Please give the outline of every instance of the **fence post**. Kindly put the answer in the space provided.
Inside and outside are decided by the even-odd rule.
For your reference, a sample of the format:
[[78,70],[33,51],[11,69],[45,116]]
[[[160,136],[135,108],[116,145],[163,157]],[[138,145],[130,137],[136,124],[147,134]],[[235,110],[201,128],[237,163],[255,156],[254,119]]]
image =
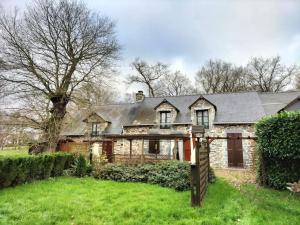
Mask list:
[[196,146],[195,151],[196,162],[195,164],[191,164],[191,205],[192,207],[196,207],[200,206],[201,202],[200,201],[200,163],[199,165],[200,159],[199,161],[200,156],[199,151],[200,149],[199,138],[197,138]]

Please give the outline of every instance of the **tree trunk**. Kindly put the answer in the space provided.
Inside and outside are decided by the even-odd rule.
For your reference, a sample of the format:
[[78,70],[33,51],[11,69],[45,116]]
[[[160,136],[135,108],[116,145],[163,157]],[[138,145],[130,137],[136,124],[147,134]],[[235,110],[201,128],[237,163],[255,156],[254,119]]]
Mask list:
[[66,107],[68,103],[68,98],[62,95],[58,95],[50,99],[52,103],[51,115],[48,121],[47,127],[46,130],[46,140],[48,145],[48,149],[46,150],[53,152],[56,150],[57,144],[59,140],[59,137],[61,130],[63,119],[66,113]]

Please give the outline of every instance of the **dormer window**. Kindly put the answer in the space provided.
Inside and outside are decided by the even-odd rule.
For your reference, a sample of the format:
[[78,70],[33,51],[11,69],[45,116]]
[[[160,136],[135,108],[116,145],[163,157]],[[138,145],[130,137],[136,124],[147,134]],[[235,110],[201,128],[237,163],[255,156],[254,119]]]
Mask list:
[[208,110],[198,110],[196,111],[197,125],[201,125],[206,129],[210,128],[209,127],[209,119]]
[[160,114],[160,128],[163,129],[169,129],[171,125],[171,112],[169,111],[161,111]]
[[100,135],[100,131],[101,127],[100,129],[100,123],[92,123],[92,131],[91,136],[99,136]]

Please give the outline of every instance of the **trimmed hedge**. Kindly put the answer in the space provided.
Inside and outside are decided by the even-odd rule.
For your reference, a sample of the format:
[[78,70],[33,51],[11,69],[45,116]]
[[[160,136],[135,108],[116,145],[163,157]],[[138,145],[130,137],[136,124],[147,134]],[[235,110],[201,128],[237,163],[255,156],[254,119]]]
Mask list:
[[[109,164],[102,168],[98,171],[94,171],[93,174],[95,178],[125,182],[141,182],[155,184],[165,187],[173,188],[178,191],[183,191],[190,190],[190,164],[186,162],[170,161],[166,161],[155,164],[148,164],[135,166],[115,165]],[[216,181],[215,180],[215,176],[212,169],[210,169],[210,177],[212,182]]]
[[277,189],[286,189],[286,182],[294,182],[300,179],[300,112],[283,112],[273,116],[265,118],[258,122],[256,126],[256,134],[258,138],[258,151],[259,155],[258,166],[258,179],[261,185],[268,186]]
[[74,156],[72,154],[62,153],[55,153],[53,154],[49,154],[33,156],[4,157],[0,157],[0,188],[14,186],[35,180],[47,179],[51,176],[61,176],[64,170],[69,168],[73,164],[74,160]]

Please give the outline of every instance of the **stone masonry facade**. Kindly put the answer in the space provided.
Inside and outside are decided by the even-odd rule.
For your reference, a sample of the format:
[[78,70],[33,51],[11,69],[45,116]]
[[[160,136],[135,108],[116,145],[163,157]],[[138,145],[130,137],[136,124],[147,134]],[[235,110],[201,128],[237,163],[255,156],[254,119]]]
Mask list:
[[[188,134],[189,127],[193,124],[196,125],[196,110],[208,110],[209,120],[209,129],[206,129],[205,134],[214,137],[226,137],[228,133],[241,133],[243,137],[254,137],[254,125],[249,124],[219,125],[215,125],[214,122],[216,112],[215,107],[204,99],[200,99],[192,105],[190,109],[191,113],[191,120],[190,124],[175,124],[169,129],[161,129],[155,124],[159,124],[160,111],[171,111],[172,124],[175,121],[177,113],[176,109],[171,105],[166,102],[162,103],[156,109],[155,121],[153,121],[153,126],[149,125],[145,126],[134,124],[131,126],[123,127],[123,134],[129,135],[132,134],[148,134],[154,131],[163,134],[167,134],[173,132]],[[228,168],[227,139],[220,140],[218,139],[213,141],[210,145],[210,163],[212,167],[224,168]],[[251,168],[253,165],[253,161],[255,149],[255,140],[242,139],[243,155],[243,162],[244,168]],[[130,141],[124,138],[119,138],[113,140],[113,154],[120,155],[130,154]],[[149,144],[149,140],[135,139],[137,140],[132,140],[132,155],[137,155],[148,154]],[[168,154],[167,151],[173,152],[174,144],[175,140],[160,140],[161,150],[164,154]],[[100,129],[107,127],[108,123],[101,118],[91,116],[88,121],[88,127],[90,127],[92,122],[100,122],[104,124]],[[101,138],[98,137],[99,145],[96,145],[101,155],[102,149]],[[78,142],[82,142],[84,138],[79,136],[75,141]],[[181,142],[181,146],[183,146],[183,139],[177,140]],[[93,137],[89,139],[93,142]],[[94,148],[93,152],[98,150]],[[89,129],[87,133],[91,132]]]
[[[211,166],[219,168],[228,168],[227,139],[218,139],[213,141],[210,145],[210,162]],[[243,138],[248,136],[253,137],[254,135],[254,125],[214,125],[212,129],[210,129],[208,133],[207,131],[207,135],[214,137],[218,136],[222,137],[226,137],[228,133],[241,133]],[[253,165],[253,161],[255,152],[256,144],[254,140],[249,139],[242,139],[243,154],[243,158],[244,168],[251,168]]]

